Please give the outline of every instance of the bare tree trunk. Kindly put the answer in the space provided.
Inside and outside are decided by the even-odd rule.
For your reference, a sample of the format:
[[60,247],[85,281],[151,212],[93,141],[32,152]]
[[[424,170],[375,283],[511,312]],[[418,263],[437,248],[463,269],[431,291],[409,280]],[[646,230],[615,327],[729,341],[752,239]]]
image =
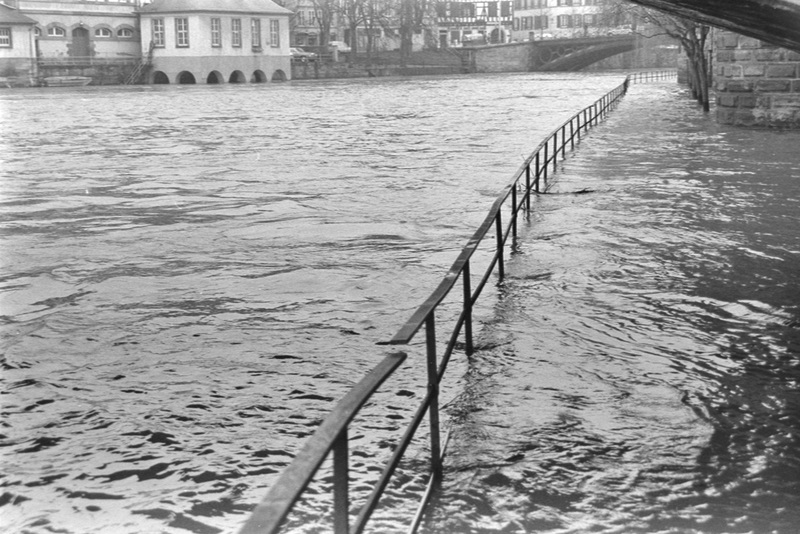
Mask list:
[[401,39],[400,50],[400,67],[406,67],[412,51],[413,45],[414,21],[414,0],[402,0],[400,8],[400,26],[399,31]]

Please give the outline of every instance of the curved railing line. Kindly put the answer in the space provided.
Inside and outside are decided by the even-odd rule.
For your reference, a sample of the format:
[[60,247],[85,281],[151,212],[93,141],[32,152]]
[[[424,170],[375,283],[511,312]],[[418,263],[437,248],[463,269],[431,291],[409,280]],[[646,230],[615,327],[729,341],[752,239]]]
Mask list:
[[[441,444],[438,402],[439,386],[463,329],[465,337],[465,353],[473,354],[472,333],[472,309],[496,269],[501,282],[504,277],[504,250],[509,237],[516,241],[518,213],[523,210],[529,215],[531,195],[540,193],[542,181],[546,192],[550,165],[556,172],[560,150],[562,159],[566,157],[566,145],[574,149],[576,136],[580,141],[581,134],[600,121],[628,90],[628,84],[675,77],[675,71],[653,71],[628,75],[623,83],[569,119],[541,142],[515,173],[512,181],[502,189],[483,222],[467,243],[439,285],[390,341],[378,344],[391,345],[409,344],[424,324],[425,336],[428,391],[395,449],[351,529],[349,518],[348,425],[355,415],[382,383],[400,366],[407,356],[404,352],[389,354],[354,387],[336,406],[279,478],[242,528],[239,534],[272,533],[276,532],[329,453],[333,452],[334,533],[339,534],[362,533],[427,411],[430,421],[430,441],[431,469],[430,480],[408,532],[416,532],[435,486],[442,479],[442,462],[448,438]],[[463,286],[462,308],[439,362],[436,355],[435,311],[461,278]],[[475,289],[471,287],[470,260],[493,226],[495,230],[496,250]],[[502,213],[511,196],[510,220],[503,226]],[[523,191],[522,199],[518,199],[518,190]]]
[[383,383],[406,358],[407,354],[399,352],[390,354],[369,373],[352,389],[344,397],[318,428],[293,461],[291,467],[283,472],[265,499],[255,508],[250,517],[240,531],[241,534],[251,534],[277,531],[283,521],[330,451],[334,450],[334,500],[336,531],[340,533],[347,524],[341,525],[342,519],[347,522],[349,505],[347,481],[347,432],[348,424],[375,390]]

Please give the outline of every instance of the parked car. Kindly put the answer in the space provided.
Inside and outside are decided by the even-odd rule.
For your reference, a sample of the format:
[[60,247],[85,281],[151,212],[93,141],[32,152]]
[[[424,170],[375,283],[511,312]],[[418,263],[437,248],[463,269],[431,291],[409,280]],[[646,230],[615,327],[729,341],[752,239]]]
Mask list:
[[298,61],[304,63],[311,61],[316,61],[317,57],[317,54],[312,52],[307,52],[301,48],[294,47],[296,48],[290,48],[291,58],[294,61]]
[[351,51],[351,48],[345,42],[341,41],[330,41],[329,44],[331,47],[335,47],[339,52],[342,52],[347,53]]

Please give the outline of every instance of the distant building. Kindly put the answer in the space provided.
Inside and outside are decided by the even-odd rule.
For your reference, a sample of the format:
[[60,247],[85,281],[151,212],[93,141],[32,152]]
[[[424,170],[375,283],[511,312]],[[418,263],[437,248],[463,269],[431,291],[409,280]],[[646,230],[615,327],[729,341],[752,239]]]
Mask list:
[[435,23],[438,28],[439,42],[439,48],[466,45],[475,45],[506,42],[510,41],[513,19],[513,2],[492,0],[484,1],[473,1],[448,0],[437,2],[436,7],[436,19]]
[[36,21],[22,14],[18,10],[0,3],[0,83],[7,85],[30,85],[37,75],[37,58],[35,44],[35,33]]
[[291,12],[270,0],[155,0],[139,9],[142,55],[152,57],[152,67],[148,81],[152,83],[231,83],[276,81],[288,79],[291,75],[289,27]]
[[133,60],[139,57],[140,48],[137,16],[135,10],[137,4],[136,0],[118,0],[110,1],[88,0],[18,0],[18,4],[20,11],[37,22],[36,35],[39,59],[50,63],[60,61],[67,65],[89,64],[97,60]]
[[625,28],[618,27],[621,21],[617,20],[609,21],[604,12],[605,0],[514,0],[514,15],[512,37],[512,41],[537,40],[541,39],[585,37],[606,34],[611,30],[608,23],[612,23],[617,33],[624,32]]
[[[292,13],[290,21],[290,33],[292,46],[309,47],[316,47],[320,45],[320,30],[316,16],[316,11],[314,5],[313,0],[280,0],[279,4],[289,9]],[[331,37],[330,40],[335,40],[335,37]]]

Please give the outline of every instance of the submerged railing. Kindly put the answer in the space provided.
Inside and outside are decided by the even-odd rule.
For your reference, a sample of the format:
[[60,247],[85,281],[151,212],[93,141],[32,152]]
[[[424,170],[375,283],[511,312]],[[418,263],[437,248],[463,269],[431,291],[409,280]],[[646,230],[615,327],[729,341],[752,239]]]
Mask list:
[[[519,212],[531,213],[531,195],[547,189],[548,173],[557,169],[559,157],[566,158],[566,148],[574,149],[576,140],[592,126],[597,125],[627,91],[629,84],[676,77],[676,71],[632,73],[617,87],[572,117],[549,135],[528,157],[496,199],[484,221],[465,246],[440,284],[386,345],[408,345],[424,325],[425,330],[427,393],[393,452],[355,522],[350,524],[348,431],[349,423],[379,386],[400,366],[407,356],[403,351],[389,354],[341,400],[282,474],[242,528],[239,534],[276,533],[329,453],[333,451],[333,529],[336,534],[359,533],[363,531],[426,414],[429,418],[430,436],[430,478],[416,514],[409,527],[409,532],[416,532],[435,485],[442,479],[443,446],[440,434],[439,411],[439,386],[463,330],[465,351],[468,356],[474,352],[472,325],[473,308],[496,268],[499,281],[504,280],[504,251],[509,238],[516,241]],[[462,288],[461,309],[440,360],[436,353],[436,310],[460,280]],[[485,239],[494,239],[496,249],[486,269],[473,289],[471,267],[474,254]],[[504,227],[503,220],[504,208],[508,219]]]

